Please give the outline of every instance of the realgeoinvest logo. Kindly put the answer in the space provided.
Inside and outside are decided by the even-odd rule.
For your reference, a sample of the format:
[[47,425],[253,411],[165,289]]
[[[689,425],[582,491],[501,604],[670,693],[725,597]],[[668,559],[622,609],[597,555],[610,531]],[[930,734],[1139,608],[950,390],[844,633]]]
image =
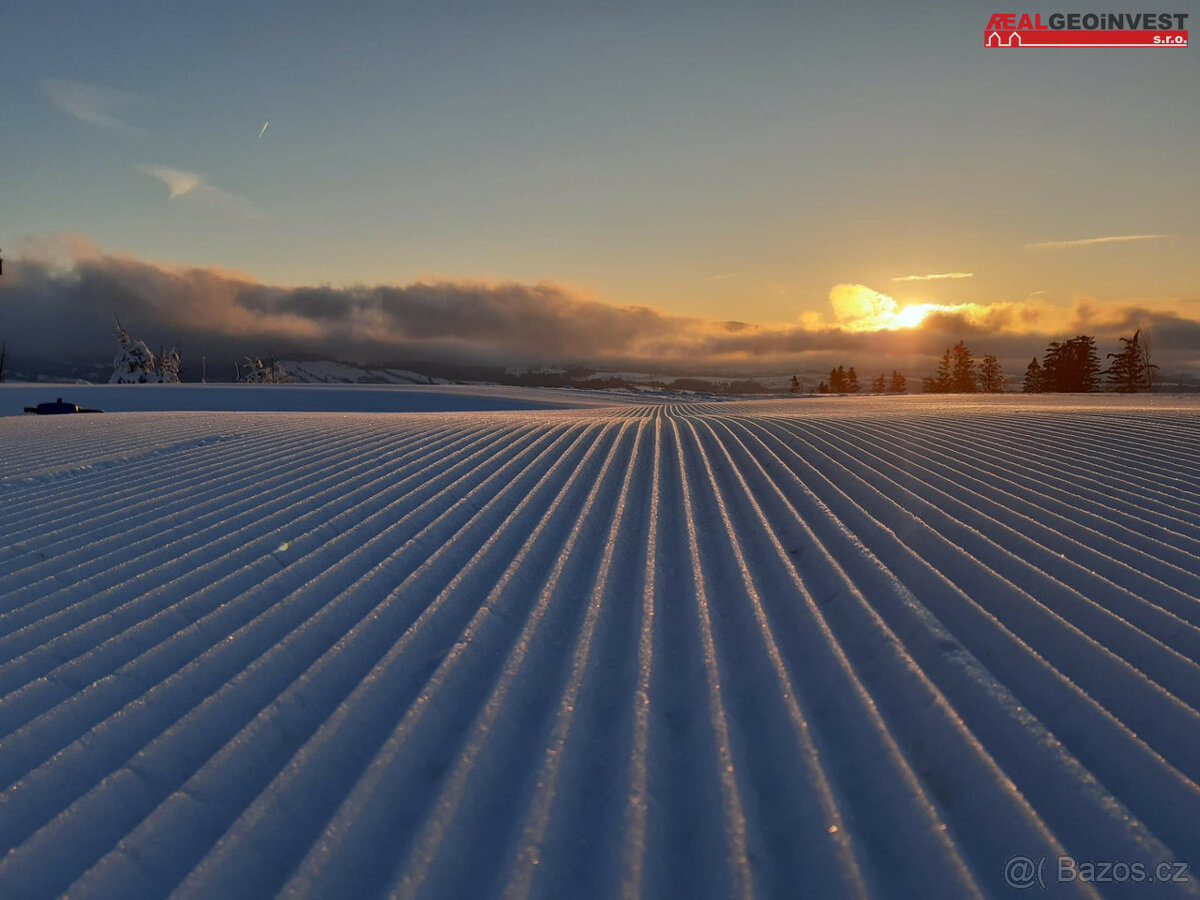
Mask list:
[[1185,26],[1188,13],[1056,13],[1046,15],[1006,13],[992,15],[985,31],[985,47],[1188,47],[1188,33]]

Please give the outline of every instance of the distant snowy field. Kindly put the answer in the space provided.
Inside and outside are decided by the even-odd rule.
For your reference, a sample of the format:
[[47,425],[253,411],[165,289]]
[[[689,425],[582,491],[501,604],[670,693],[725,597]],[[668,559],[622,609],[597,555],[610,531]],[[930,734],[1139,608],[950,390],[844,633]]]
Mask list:
[[103,385],[0,383],[0,416],[24,415],[24,408],[60,398],[83,407],[112,412],[218,411],[290,412],[422,412],[581,408],[613,405],[628,397],[630,402],[644,402],[637,394],[570,389],[530,388],[484,385],[399,385],[283,384],[261,385],[227,384]]
[[[855,397],[682,404],[594,392],[502,388],[262,386],[1,386],[0,411],[57,398],[114,411],[100,416],[0,417],[0,898],[521,897],[1011,897],[1012,857],[1046,860],[1031,896],[1199,896],[1195,878],[1148,885],[1131,879],[1175,876],[1172,860],[1200,864],[1200,400],[1186,397]],[[1104,883],[1058,882],[1060,856],[1124,865]]]

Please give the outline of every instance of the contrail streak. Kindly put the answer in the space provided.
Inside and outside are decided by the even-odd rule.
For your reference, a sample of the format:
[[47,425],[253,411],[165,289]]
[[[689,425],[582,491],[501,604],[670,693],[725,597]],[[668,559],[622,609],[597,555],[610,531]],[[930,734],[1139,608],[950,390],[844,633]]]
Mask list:
[[266,130],[268,125],[269,125],[269,121],[265,122],[260,131],[258,138],[261,139]]
[[1171,234],[1143,234],[1141,235],[1131,235],[1113,236],[1074,240],[1059,241],[1025,244],[1026,249],[1039,250],[1044,249],[1048,250],[1063,249],[1115,242],[1142,241],[1169,238]]
[[920,275],[908,275],[891,279],[898,282],[950,279],[961,279],[974,277],[973,273],[954,272],[948,273],[939,273]]

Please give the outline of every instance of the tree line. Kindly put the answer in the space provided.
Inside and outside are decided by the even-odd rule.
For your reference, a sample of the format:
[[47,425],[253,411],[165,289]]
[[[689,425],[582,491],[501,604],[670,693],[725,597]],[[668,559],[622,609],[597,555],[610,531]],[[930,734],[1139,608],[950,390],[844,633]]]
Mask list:
[[[144,341],[133,338],[114,314],[117,330],[118,350],[113,363],[113,371],[109,384],[179,383],[182,363],[178,345],[165,352],[161,347],[156,357]],[[272,353],[268,355],[266,363],[259,357],[246,356],[243,364],[235,361],[236,383],[280,383],[292,381],[290,376]],[[2,357],[0,357],[0,373],[2,373]],[[207,380],[202,373],[202,382]]]
[[[1091,392],[1100,390],[1104,387],[1111,391],[1128,393],[1153,390],[1158,368],[1151,360],[1149,339],[1138,329],[1131,338],[1120,337],[1123,346],[1119,353],[1109,353],[1106,358],[1113,361],[1102,371],[1093,336],[1079,335],[1066,342],[1050,342],[1041,363],[1034,356],[1026,370],[1022,390],[1026,393],[1055,392]],[[1107,379],[1102,385],[1101,376]]]
[[[1102,369],[1094,336],[1080,335],[1066,341],[1052,341],[1041,360],[1033,358],[1025,373],[1022,389],[1025,393],[1052,392],[1089,392],[1105,390],[1128,393],[1153,390],[1159,367],[1152,362],[1148,337],[1139,330],[1131,337],[1119,337],[1122,346],[1119,352],[1106,354],[1110,364]],[[922,379],[922,392],[927,393],[1001,393],[1007,389],[1008,380],[996,355],[988,354],[977,360],[963,340],[946,349],[935,373]],[[830,370],[828,380],[822,380],[817,387],[817,393],[860,393],[861,385],[855,368],[840,365]],[[905,376],[894,369],[889,379],[883,372],[870,383],[870,393],[903,393],[907,390]],[[790,391],[797,394],[801,391],[799,379],[793,375]]]
[[[841,365],[830,370],[828,380],[822,380],[817,387],[817,393],[860,393],[861,385],[856,371],[853,365],[847,369]],[[870,383],[870,392],[875,394],[890,393],[903,393],[907,391],[906,377],[894,369],[889,379],[883,371]],[[790,389],[792,393],[797,393],[801,390],[798,378],[793,376]]]
[[936,373],[921,380],[924,393],[999,393],[1004,391],[1007,383],[1002,368],[996,356],[989,354],[977,362],[965,342],[960,340],[953,348],[947,348],[939,363]]

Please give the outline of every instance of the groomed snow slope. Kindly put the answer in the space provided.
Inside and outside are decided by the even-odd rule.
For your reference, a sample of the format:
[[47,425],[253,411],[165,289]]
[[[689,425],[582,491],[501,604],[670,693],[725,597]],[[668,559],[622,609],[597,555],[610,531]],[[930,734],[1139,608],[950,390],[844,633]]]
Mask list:
[[[1047,896],[1096,896],[1091,885],[1055,883],[1058,857],[1145,864],[1200,860],[1200,412],[1192,401],[954,402],[918,397],[615,407],[607,410],[423,414],[160,413],[0,420],[0,849],[0,897],[451,897],[1007,896],[1005,860],[1046,857]],[[1197,883],[1096,885],[1111,896],[1197,896]]]

